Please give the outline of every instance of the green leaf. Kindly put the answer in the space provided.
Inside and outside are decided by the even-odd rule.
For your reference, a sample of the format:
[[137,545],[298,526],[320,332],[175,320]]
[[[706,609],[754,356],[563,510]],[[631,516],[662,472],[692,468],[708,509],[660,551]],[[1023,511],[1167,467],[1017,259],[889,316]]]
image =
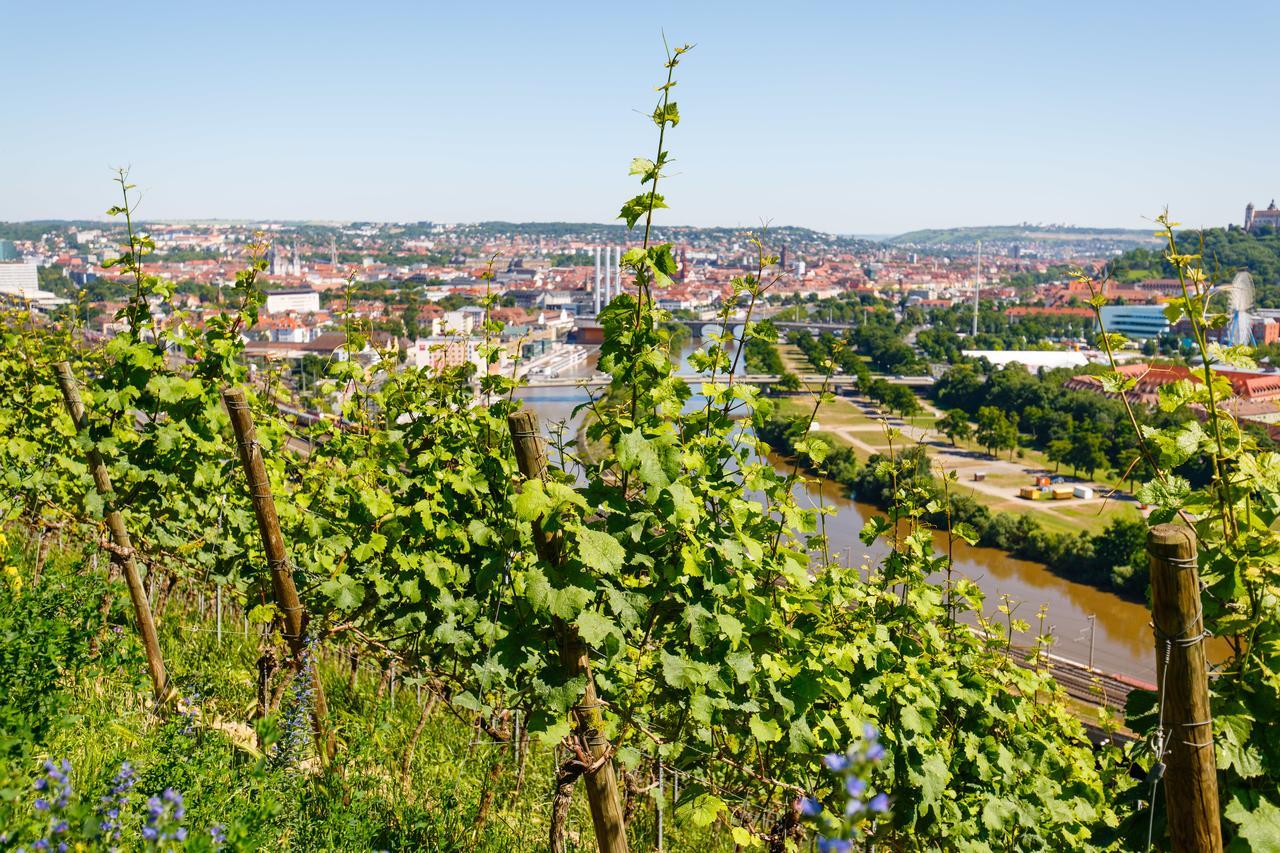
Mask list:
[[672,101],[664,106],[660,104],[656,107],[652,117],[655,124],[660,126],[666,123],[674,127],[679,123],[680,117],[676,102]]
[[642,193],[625,203],[622,207],[618,218],[623,219],[629,229],[634,227],[637,221],[653,210],[668,207],[662,195],[654,193]]
[[343,611],[349,611],[359,606],[364,597],[364,589],[349,575],[343,573],[322,583],[319,587],[321,591],[330,598],[336,608]]
[[749,727],[753,737],[765,743],[772,743],[780,740],[782,736],[782,730],[776,721],[763,719],[758,715],[752,715],[749,721]]
[[617,633],[620,637],[620,632],[613,622],[595,610],[587,610],[579,614],[575,621],[580,636],[589,646],[599,647],[610,633]]
[[660,654],[664,678],[669,685],[678,689],[687,689],[696,687],[707,682],[707,674],[704,665],[690,661],[678,655],[670,654],[664,651]]
[[678,482],[668,485],[667,490],[673,501],[675,516],[678,521],[696,521],[701,515],[701,505],[687,485]]
[[1247,807],[1243,798],[1253,792],[1241,792],[1234,795],[1225,810],[1225,817],[1237,826],[1239,838],[1248,844],[1248,849],[1258,852],[1280,850],[1280,809],[1266,799],[1259,799],[1256,805],[1252,808]]
[[696,827],[706,827],[713,823],[721,813],[727,811],[727,807],[723,800],[714,795],[704,793],[697,797],[692,806],[690,817]]
[[668,486],[671,481],[666,472],[654,443],[645,438],[642,431],[636,429],[623,434],[616,447],[616,455],[619,463],[624,470],[635,471],[643,483],[661,488]]
[[534,568],[526,571],[526,597],[535,609],[546,611],[559,618],[569,620],[574,619],[587,605],[593,598],[592,590],[573,585],[558,587],[552,585],[550,581],[540,569]]
[[580,526],[576,531],[578,559],[585,565],[605,574],[617,574],[623,567],[626,557],[626,552],[622,545],[610,534]]
[[731,614],[723,612],[719,612],[714,616],[724,637],[728,639],[733,648],[737,647],[742,636],[743,626],[742,622]]
[[553,505],[553,501],[548,495],[542,480],[534,479],[525,482],[519,493],[513,500],[513,507],[519,520],[528,522],[536,520],[544,516]]

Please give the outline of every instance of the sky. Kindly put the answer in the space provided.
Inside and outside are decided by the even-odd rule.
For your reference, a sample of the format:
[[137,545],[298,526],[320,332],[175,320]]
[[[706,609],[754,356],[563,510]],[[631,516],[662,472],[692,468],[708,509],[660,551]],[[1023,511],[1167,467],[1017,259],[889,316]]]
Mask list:
[[1263,206],[1280,193],[1280,117],[1273,86],[1280,6],[1273,2],[925,2],[921,0],[763,3],[347,2],[97,3],[0,1],[0,71],[6,105],[0,109],[0,220],[99,218],[116,200],[111,168],[130,165],[146,219],[288,219],[400,221],[610,221],[638,186],[626,173],[632,156],[653,156],[657,133],[649,118],[663,74],[663,39],[696,44],[677,71],[681,121],[667,139],[675,162],[664,185],[670,224],[738,226],[797,225],[840,233],[891,234],[922,228],[1031,222],[1142,228],[1166,206],[1186,225],[1209,226],[1241,221],[1247,201]]

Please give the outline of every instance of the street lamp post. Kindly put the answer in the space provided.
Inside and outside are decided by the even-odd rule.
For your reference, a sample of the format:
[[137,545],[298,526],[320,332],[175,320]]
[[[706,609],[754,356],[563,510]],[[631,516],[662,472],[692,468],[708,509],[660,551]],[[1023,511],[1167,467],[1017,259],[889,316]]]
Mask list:
[[1096,614],[1090,614],[1088,617],[1090,628],[1090,635],[1089,656],[1088,667],[1091,672],[1094,668],[1094,654],[1095,644]]

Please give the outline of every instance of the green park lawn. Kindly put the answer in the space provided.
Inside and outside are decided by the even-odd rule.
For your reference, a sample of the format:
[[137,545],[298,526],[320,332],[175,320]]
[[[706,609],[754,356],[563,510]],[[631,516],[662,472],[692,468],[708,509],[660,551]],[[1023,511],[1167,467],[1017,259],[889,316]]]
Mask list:
[[[1021,458],[1015,453],[1012,463],[1022,470],[995,469],[986,471],[986,482],[1008,492],[1005,498],[973,488],[962,470],[958,489],[994,511],[1033,512],[1044,528],[1056,532],[1074,532],[1099,529],[1118,516],[1132,517],[1138,513],[1131,500],[1103,500],[1028,501],[1017,496],[1017,488],[1032,483],[1030,471],[1039,470],[1054,472],[1055,465],[1038,450],[1023,447]],[[889,442],[881,421],[868,415],[875,408],[865,399],[839,397],[821,406],[816,417],[819,427],[817,433],[836,445],[850,447],[863,464],[870,456],[869,447],[876,452],[888,452]],[[814,399],[807,394],[780,398],[776,401],[779,412],[785,416],[809,417]],[[890,426],[931,429],[938,416],[931,412],[906,421],[890,415]],[[911,442],[911,438],[901,435],[894,439],[894,445],[900,448]],[[959,444],[958,450],[982,451],[971,441]],[[850,441],[849,436],[832,430],[849,430],[864,447]],[[1060,472],[1070,483],[1075,479],[1069,469]],[[999,457],[1002,462],[1010,461],[1006,452]],[[1096,478],[1095,483],[1110,483],[1104,478]],[[936,449],[930,448],[931,455],[936,455]],[[981,468],[981,461],[976,461],[976,467]]]

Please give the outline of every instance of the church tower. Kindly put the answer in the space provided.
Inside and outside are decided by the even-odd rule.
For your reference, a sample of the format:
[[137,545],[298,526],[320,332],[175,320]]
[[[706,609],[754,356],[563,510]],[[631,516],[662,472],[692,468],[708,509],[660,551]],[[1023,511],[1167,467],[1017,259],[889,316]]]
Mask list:
[[1245,207],[1244,230],[1249,232],[1252,228],[1254,216],[1254,206],[1251,202]]

